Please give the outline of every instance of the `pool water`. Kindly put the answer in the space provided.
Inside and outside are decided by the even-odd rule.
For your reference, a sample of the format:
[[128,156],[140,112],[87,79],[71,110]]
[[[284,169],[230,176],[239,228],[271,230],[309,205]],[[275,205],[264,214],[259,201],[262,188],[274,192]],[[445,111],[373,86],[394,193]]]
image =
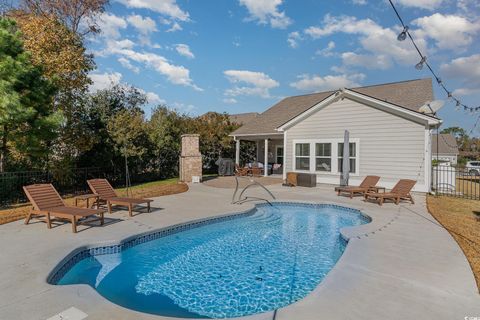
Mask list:
[[142,312],[166,316],[193,318],[223,318],[244,316],[274,310],[290,304],[306,296],[318,285],[339,259],[345,248],[345,242],[341,239],[339,231],[342,227],[364,224],[369,221],[358,211],[337,206],[321,205],[300,205],[274,204],[274,206],[259,206],[254,214],[202,226],[166,236],[129,248],[118,253],[92,256],[79,261],[59,280],[58,285],[87,284],[95,288],[102,296],[119,305]]

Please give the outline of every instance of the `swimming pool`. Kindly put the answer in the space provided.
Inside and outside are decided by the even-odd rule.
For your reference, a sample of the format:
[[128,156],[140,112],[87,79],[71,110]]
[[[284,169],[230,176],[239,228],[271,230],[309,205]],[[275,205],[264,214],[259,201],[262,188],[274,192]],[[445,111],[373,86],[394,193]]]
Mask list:
[[333,205],[316,205],[289,203],[274,203],[274,206],[260,205],[248,212],[180,226],[132,239],[120,245],[83,250],[59,266],[50,278],[50,282],[58,285],[79,284],[88,284],[110,301],[130,309],[153,314],[176,317],[197,318],[220,318],[244,316],[278,309],[301,299],[311,292],[333,267],[343,253],[346,243],[342,240],[339,230],[344,227],[360,225],[370,221],[360,211]]

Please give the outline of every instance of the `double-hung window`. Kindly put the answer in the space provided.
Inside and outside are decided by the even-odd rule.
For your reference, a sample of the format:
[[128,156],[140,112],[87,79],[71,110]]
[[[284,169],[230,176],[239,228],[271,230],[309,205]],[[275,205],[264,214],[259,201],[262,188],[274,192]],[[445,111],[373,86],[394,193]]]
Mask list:
[[310,169],[310,144],[308,143],[296,143],[295,148],[295,166],[296,170],[300,170],[309,171]]
[[315,146],[315,171],[331,172],[331,166],[332,162],[331,155],[332,157],[331,148],[331,143],[316,143]]
[[[349,154],[350,162],[349,160],[350,168],[350,173],[356,173],[356,166],[357,152],[356,143],[349,142]],[[338,143],[338,172],[343,172],[343,155],[344,143]]]

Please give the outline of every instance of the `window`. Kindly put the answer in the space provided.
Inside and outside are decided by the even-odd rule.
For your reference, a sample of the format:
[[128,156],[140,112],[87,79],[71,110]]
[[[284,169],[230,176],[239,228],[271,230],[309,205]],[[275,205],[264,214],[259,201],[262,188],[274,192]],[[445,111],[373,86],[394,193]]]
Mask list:
[[[356,171],[356,160],[357,156],[356,151],[356,143],[349,143],[349,152],[350,162],[349,160],[350,166],[350,173],[355,173]],[[343,153],[344,143],[338,143],[338,172],[342,172],[343,170]]]
[[331,143],[316,143],[315,146],[315,170],[318,171],[330,172],[331,170]]
[[310,170],[310,144],[308,143],[297,143],[295,146],[295,164],[296,170]]
[[276,162],[277,164],[281,164],[283,165],[284,154],[284,150],[283,146],[277,146],[276,151]]

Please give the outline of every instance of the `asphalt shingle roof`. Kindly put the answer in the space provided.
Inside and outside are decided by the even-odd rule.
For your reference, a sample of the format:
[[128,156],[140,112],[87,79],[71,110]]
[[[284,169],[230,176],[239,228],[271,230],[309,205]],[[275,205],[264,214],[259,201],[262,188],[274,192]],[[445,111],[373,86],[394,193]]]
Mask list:
[[447,154],[458,155],[459,151],[455,137],[451,134],[439,134],[440,138],[439,140],[437,136],[439,135],[435,134],[433,135],[432,136],[432,154],[436,154],[437,152],[437,138],[438,140],[438,153],[441,154]]
[[[335,91],[322,92],[304,95],[288,97],[282,100],[264,112],[255,117],[249,121],[232,133],[233,135],[252,134],[270,134],[278,133],[275,129],[309,109],[323,100],[335,92]],[[419,108],[426,103],[434,100],[432,84],[432,80],[428,78],[426,79],[421,79],[369,86],[355,88],[351,88],[350,90],[376,98],[417,112]]]

